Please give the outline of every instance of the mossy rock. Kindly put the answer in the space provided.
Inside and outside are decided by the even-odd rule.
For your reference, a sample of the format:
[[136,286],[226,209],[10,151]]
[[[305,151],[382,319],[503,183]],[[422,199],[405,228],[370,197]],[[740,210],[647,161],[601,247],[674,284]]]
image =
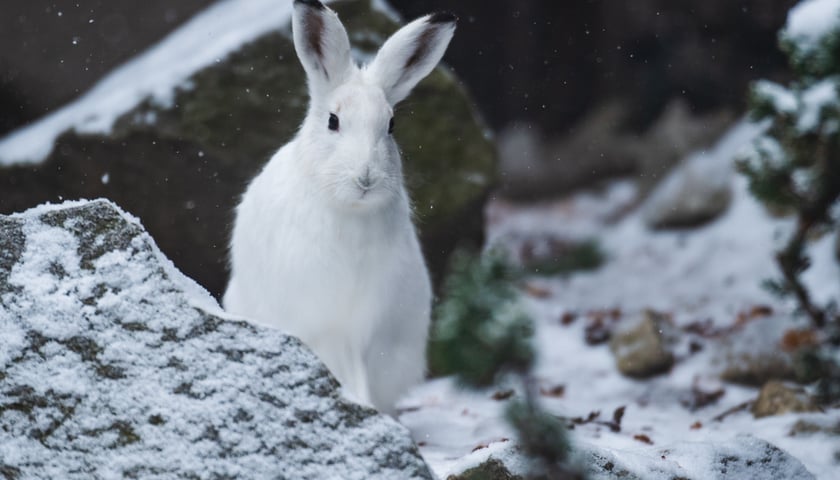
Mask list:
[[[175,265],[218,296],[226,283],[227,244],[235,206],[247,183],[277,149],[293,136],[305,114],[308,100],[303,70],[296,56],[288,29],[259,37],[221,61],[194,74],[185,85],[175,92],[172,105],[162,106],[148,100],[121,117],[110,134],[104,136],[67,132],[60,137],[48,159],[43,164],[0,169],[0,213],[19,211],[41,202],[77,198],[107,197],[137,215]],[[456,244],[469,240],[480,242],[482,231],[481,209],[486,193],[495,180],[496,150],[466,93],[452,73],[438,67],[397,109],[397,140],[401,148],[427,260],[436,278]],[[333,4],[346,26],[357,51],[370,55],[399,26],[385,14],[371,7],[370,0],[352,0]]]
[[460,474],[449,476],[446,480],[523,480],[523,477],[511,473],[502,462],[493,458],[491,458],[478,466],[471,468]]

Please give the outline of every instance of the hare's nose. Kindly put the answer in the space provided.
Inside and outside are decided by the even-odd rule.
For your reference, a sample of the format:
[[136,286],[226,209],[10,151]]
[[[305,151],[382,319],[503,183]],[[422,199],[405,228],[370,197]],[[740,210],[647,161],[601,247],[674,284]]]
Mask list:
[[375,175],[372,175],[371,169],[369,166],[365,168],[364,172],[357,176],[355,180],[358,187],[363,190],[370,190],[376,184],[377,180]]
[[356,183],[361,189],[365,190],[369,190],[375,184],[375,180],[373,179],[368,171],[363,175],[356,178]]

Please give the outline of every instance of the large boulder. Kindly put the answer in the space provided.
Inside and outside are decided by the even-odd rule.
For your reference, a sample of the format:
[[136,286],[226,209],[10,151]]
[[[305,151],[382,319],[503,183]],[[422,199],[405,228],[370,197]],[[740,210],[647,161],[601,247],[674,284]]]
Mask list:
[[0,476],[7,478],[137,478],[432,479],[406,430],[389,417],[342,399],[336,382],[320,361],[299,341],[274,330],[224,318],[212,298],[172,266],[137,221],[106,200],[35,208],[26,213],[0,218],[0,456]]
[[[140,217],[162,249],[180,269],[218,296],[226,283],[227,243],[235,206],[247,183],[275,151],[293,136],[308,106],[305,79],[290,38],[290,26],[263,35],[210,66],[196,72],[173,92],[170,103],[151,98],[120,116],[108,133],[69,128],[54,143],[47,158],[41,163],[0,168],[0,213],[22,210],[36,204],[66,198],[110,198]],[[433,272],[441,272],[454,245],[468,237],[479,241],[482,232],[481,205],[495,175],[495,149],[458,79],[441,67],[417,86],[410,98],[397,108],[397,138],[402,151],[424,249]],[[399,25],[375,1],[356,0],[334,4],[348,30],[359,57],[370,55]],[[0,166],[4,154],[0,147]]]

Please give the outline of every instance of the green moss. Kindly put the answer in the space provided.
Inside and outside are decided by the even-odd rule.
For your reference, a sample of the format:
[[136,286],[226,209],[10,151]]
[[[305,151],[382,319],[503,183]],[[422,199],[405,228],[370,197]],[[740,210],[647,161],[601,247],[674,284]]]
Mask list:
[[157,426],[164,425],[166,422],[164,418],[160,415],[158,414],[154,414],[156,415],[151,415],[148,420],[149,424]]
[[121,448],[138,442],[142,439],[135,431],[131,424],[126,421],[116,421],[109,426],[104,428],[93,429],[84,431],[83,434],[92,437],[98,437],[106,433],[113,432],[117,434],[117,438],[114,443],[109,446],[111,448]]
[[183,382],[176,387],[172,392],[179,395],[184,395],[190,398],[196,399],[200,399],[201,397],[193,392],[192,391],[193,386],[192,382]]
[[[22,254],[25,244],[25,237],[22,230],[23,222],[3,217],[0,217],[0,293],[10,292],[21,287],[13,286],[8,284],[8,279],[11,274],[13,266],[16,264]],[[0,305],[2,305],[2,299],[0,299]]]
[[574,272],[598,269],[605,262],[605,255],[598,241],[592,239],[581,242],[573,242],[554,245],[549,256],[532,258],[523,265],[524,273],[549,276],[556,275],[567,275]]
[[49,421],[43,428],[34,428],[29,431],[29,437],[43,443],[74,414],[78,399],[68,394],[58,393],[51,389],[47,390],[43,395],[36,393],[35,389],[28,385],[17,385],[4,392],[6,397],[14,400],[7,403],[0,403],[0,418],[6,411],[17,411],[27,416],[31,419],[41,418]]
[[134,128],[143,128],[143,119],[149,111],[157,117],[154,129],[164,135],[180,140],[187,140],[201,146],[224,164],[252,170],[266,161],[273,152],[291,138],[305,114],[307,93],[304,74],[296,58],[292,43],[282,33],[272,33],[246,45],[217,66],[212,66],[197,73],[189,81],[190,88],[179,90],[175,98],[176,108],[164,109],[146,104],[147,112],[141,111],[130,117]]
[[465,94],[457,85],[451,76],[437,70],[419,84],[407,102],[398,106],[396,116],[405,127],[398,127],[395,135],[403,153],[408,184],[421,225],[438,225],[483,195],[495,180],[495,169],[496,159],[494,146],[485,136],[482,125],[478,122]]
[[523,477],[512,474],[505,466],[502,462],[492,457],[478,466],[470,469],[458,475],[451,475],[446,480],[523,480]]
[[81,336],[75,336],[63,343],[70,350],[77,354],[86,362],[92,362],[97,360],[97,357],[102,351],[101,347],[93,340],[89,338]]
[[142,228],[132,223],[126,223],[123,217],[109,202],[99,201],[87,205],[48,212],[42,215],[40,219],[44,224],[62,228],[72,233],[78,240],[78,253],[81,258],[81,267],[90,270],[94,269],[93,262],[106,253],[115,250],[124,250],[129,248],[133,239],[142,233]]
[[17,467],[12,466],[4,464],[0,464],[0,476],[7,480],[17,480],[21,475],[21,470]]
[[188,340],[215,333],[223,322],[223,320],[213,316],[203,314],[202,321],[193,326],[187,334],[185,335],[184,340]]
[[136,332],[140,332],[149,331],[149,328],[144,324],[140,322],[126,322],[119,325],[124,329],[128,331]]
[[101,377],[112,380],[117,380],[121,379],[126,378],[125,369],[121,367],[107,364],[98,364],[95,369],[96,374]]

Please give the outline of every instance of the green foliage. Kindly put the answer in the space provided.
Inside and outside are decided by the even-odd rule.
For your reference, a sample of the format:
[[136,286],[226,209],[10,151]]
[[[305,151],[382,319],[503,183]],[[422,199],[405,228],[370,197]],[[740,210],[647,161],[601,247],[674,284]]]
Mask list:
[[452,272],[444,284],[445,297],[436,310],[436,322],[433,329],[429,352],[432,371],[441,374],[454,374],[465,384],[473,386],[486,386],[492,384],[499,373],[506,371],[525,372],[531,367],[534,355],[531,343],[533,332],[532,320],[519,305],[515,283],[517,276],[502,254],[493,252],[477,257],[458,251],[453,259]]
[[513,475],[505,466],[502,462],[496,459],[490,458],[485,462],[476,467],[467,470],[461,474],[448,477],[447,480],[524,480],[521,476]]
[[820,349],[809,349],[801,352],[796,356],[794,367],[799,381],[815,384],[815,399],[820,405],[829,406],[840,405],[840,357],[836,357],[831,346]]
[[790,66],[799,77],[824,77],[840,73],[840,68],[838,62],[840,58],[840,21],[837,26],[830,31],[813,41],[804,41],[800,38],[795,38],[783,30],[780,34],[779,46],[788,58]]
[[[535,479],[579,479],[581,475],[566,465],[570,446],[566,436],[566,428],[558,418],[544,411],[538,406],[530,373],[535,356],[532,344],[533,321],[519,303],[519,294],[515,286],[523,270],[511,266],[502,252],[496,250],[477,256],[460,251],[454,255],[452,270],[444,285],[445,298],[436,310],[436,317],[429,348],[431,367],[436,373],[455,375],[462,384],[475,388],[490,386],[504,373],[515,374],[522,382],[524,395],[522,400],[512,402],[507,411],[507,419],[517,432],[523,452],[535,460]],[[515,479],[498,461],[486,463],[455,478],[472,479]]]
[[836,211],[840,197],[840,17],[837,25],[820,36],[799,32],[781,32],[780,44],[797,76],[797,80],[787,87],[766,81],[759,81],[753,86],[749,100],[753,120],[767,124],[767,131],[754,142],[753,149],[738,162],[738,169],[748,178],[751,192],[771,209],[779,213],[793,213],[796,217],[796,228],[783,249],[777,253],[776,259],[783,277],[766,283],[775,294],[795,296],[801,310],[808,315],[817,327],[837,319],[836,315],[826,307],[815,305],[801,281],[801,274],[811,266],[806,249],[810,239],[837,226]]
[[594,239],[562,245],[562,248],[555,248],[551,255],[545,258],[541,257],[525,263],[522,268],[526,273],[545,276],[560,275],[567,275],[574,272],[592,270],[599,268],[604,263],[605,255],[598,241]]
[[570,447],[566,433],[567,427],[559,418],[535,407],[532,403],[525,401],[514,401],[509,404],[506,412],[509,422],[516,429],[519,441],[523,450],[532,457],[542,459],[549,465],[559,466],[566,462],[570,451]]

